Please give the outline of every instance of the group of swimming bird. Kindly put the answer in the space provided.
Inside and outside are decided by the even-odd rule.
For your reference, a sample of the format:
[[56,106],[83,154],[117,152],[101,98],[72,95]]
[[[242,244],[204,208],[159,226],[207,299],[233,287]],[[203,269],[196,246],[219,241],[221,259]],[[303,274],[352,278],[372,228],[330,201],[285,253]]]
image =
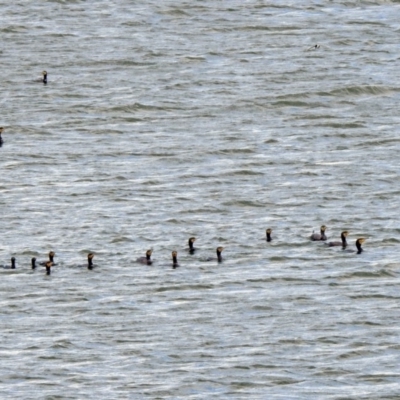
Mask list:
[[[344,230],[341,234],[341,241],[334,241],[325,243],[329,246],[341,246],[344,251],[347,247],[347,240],[348,232]],[[325,232],[327,227],[323,224],[320,228],[320,233],[314,233],[309,237],[313,241],[326,241],[327,239]],[[56,265],[54,262],[55,253],[51,251],[49,254],[49,260],[40,263],[39,265],[45,266],[47,275],[51,275],[51,267]],[[152,251],[150,248],[146,253],[145,257],[139,257],[136,262],[147,265],[151,265],[154,261],[151,259]],[[222,262],[222,255],[223,247],[219,246],[216,250],[217,258],[209,258],[205,261],[210,261],[214,260],[218,262]],[[188,239],[189,253],[193,255],[196,249],[194,248],[195,236]],[[356,241],[357,254],[361,254],[363,250],[361,247],[365,240],[364,238],[358,238]],[[177,258],[177,251],[172,251],[172,267],[175,268],[179,266]],[[88,261],[87,268],[91,270],[94,266],[93,261],[94,253],[88,253]],[[272,233],[272,229],[266,229],[266,241],[271,243],[272,239],[271,235]],[[16,269],[16,262],[15,257],[11,257],[11,266],[5,268]],[[41,80],[45,86],[47,83],[47,71],[42,72],[43,77]],[[4,128],[0,126],[0,147],[2,146],[3,140],[1,135],[3,132]],[[32,269],[36,269],[36,258],[32,258],[31,261]],[[311,48],[319,49],[319,45],[316,45]]]
[[[341,246],[344,251],[347,247],[347,241],[348,231],[342,231],[341,234],[341,241],[334,241],[328,242],[325,244],[331,247],[336,246]],[[326,231],[326,227],[327,226],[323,225],[320,228],[320,233],[313,233],[310,237],[311,240],[316,241],[326,241],[327,237],[325,233]],[[363,250],[361,246],[365,242],[365,238],[358,238],[355,243],[357,250],[357,254],[361,254]],[[268,236],[268,231],[267,234]]]
[[[37,259],[35,257],[31,258],[31,266],[32,270],[36,269],[38,265],[42,266],[46,268],[46,274],[49,275],[51,274],[51,267],[58,265],[56,264],[54,260],[55,255],[55,251],[50,251],[48,255],[49,256],[49,260],[37,263]],[[87,257],[87,269],[92,270],[95,266],[93,263],[94,254],[93,253],[89,253]],[[12,256],[11,261],[11,265],[9,266],[3,266],[4,269],[16,269],[16,258]]]
[[[326,242],[325,244],[331,247],[336,246],[341,246],[344,251],[348,246],[347,241],[348,231],[341,232],[341,241],[335,241],[327,242],[326,230],[326,226],[322,225],[320,228],[320,233],[314,233],[309,237],[313,241],[322,241]],[[49,260],[41,262],[38,264],[45,267],[47,276],[51,274],[51,267],[57,265],[54,261],[55,253],[52,251],[49,252]],[[146,265],[153,265],[153,260],[151,259],[152,253],[152,248],[146,251],[146,256],[137,258],[135,262]],[[204,260],[206,261],[216,261],[219,263],[223,261],[222,255],[223,247],[219,246],[216,250],[217,257],[211,257]],[[190,237],[188,241],[188,251],[190,254],[194,254],[196,250],[194,243],[196,239],[195,237]],[[357,251],[357,254],[361,254],[363,250],[361,246],[365,242],[365,238],[358,238],[355,243]],[[87,257],[87,269],[92,270],[95,266],[93,263],[94,253],[89,253]],[[171,265],[173,269],[179,267],[177,256],[179,254],[174,250],[172,253],[172,263]],[[266,242],[272,242],[272,229],[266,229]],[[16,261],[15,257],[11,257],[11,266],[3,267],[7,269],[16,269]],[[31,260],[31,268],[34,270],[37,266],[36,259],[34,256]],[[354,252],[352,249],[348,251]]]

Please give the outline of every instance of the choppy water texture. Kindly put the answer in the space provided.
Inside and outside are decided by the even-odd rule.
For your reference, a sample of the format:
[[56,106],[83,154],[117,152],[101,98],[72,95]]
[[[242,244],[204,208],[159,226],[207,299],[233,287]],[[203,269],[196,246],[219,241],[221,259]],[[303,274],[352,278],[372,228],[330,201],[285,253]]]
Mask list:
[[[0,263],[7,266],[12,255],[17,258],[17,270],[1,270],[0,394],[2,398],[57,399],[107,398],[120,399],[400,399],[399,260],[399,199],[400,3],[396,1],[131,1],[67,1],[13,2],[1,0],[0,27],[1,96],[0,101],[4,143],[0,151],[0,210],[1,224]],[[364,253],[357,255],[309,241],[308,236],[325,223],[329,239],[336,239],[347,228],[351,250],[357,237],[365,237]],[[49,250],[55,250],[58,263],[50,276],[30,269],[30,257],[44,260]],[[224,246],[224,263],[205,262],[218,245]],[[152,247],[155,265],[139,265],[134,261]],[[82,266],[91,250],[99,267],[91,272]],[[186,250],[188,237],[195,236],[198,251],[192,256]],[[171,269],[171,250],[177,250],[181,268]],[[265,242],[265,228],[273,228],[273,243]],[[40,82],[42,69],[48,71],[48,86]]]

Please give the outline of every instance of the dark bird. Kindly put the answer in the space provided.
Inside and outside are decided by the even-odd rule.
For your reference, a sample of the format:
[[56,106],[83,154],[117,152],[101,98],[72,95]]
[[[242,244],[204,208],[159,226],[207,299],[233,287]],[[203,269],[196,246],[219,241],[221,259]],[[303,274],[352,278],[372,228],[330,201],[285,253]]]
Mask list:
[[44,71],[42,72],[43,76],[42,82],[45,84],[47,84],[47,73],[48,72]]
[[326,228],[325,224],[324,226],[323,224],[320,229],[320,233],[313,233],[310,237],[311,240],[314,241],[323,241],[327,240],[327,238],[325,234]]
[[152,251],[151,249],[146,251],[146,255],[145,257],[141,257],[137,258],[136,262],[143,263],[141,264],[151,265],[153,261],[151,259]]
[[342,246],[343,250],[344,249],[347,247],[347,242],[346,238],[348,235],[348,231],[343,231],[341,234],[341,241],[333,241],[326,243],[327,245],[331,247],[336,246]]
[[207,261],[213,261],[217,260],[215,261],[221,262],[223,261],[222,256],[222,254],[221,254],[224,248],[222,247],[218,247],[216,250],[217,257],[216,259],[213,257],[208,258]]
[[347,253],[352,253],[356,252],[357,254],[361,254],[363,251],[362,247],[361,247],[363,243],[364,243],[366,239],[364,238],[358,238],[355,243],[357,251],[351,249],[343,250]]
[[188,242],[189,248],[189,253],[191,254],[195,254],[193,253],[197,250],[194,247],[194,243],[196,239],[195,237],[190,237],[192,238],[189,238]]
[[1,136],[4,130],[4,127],[0,127],[0,147],[2,146],[3,142],[2,136]]
[[[50,251],[49,254],[49,261],[52,262],[52,266],[58,265],[54,262],[55,253],[52,251]],[[39,263],[41,264],[39,265],[46,266],[46,261],[44,261]]]
[[178,261],[177,258],[177,251],[172,251],[172,268],[174,269],[178,267],[179,267]]
[[31,265],[32,269],[36,269],[36,259],[34,256],[31,260]]
[[46,261],[48,262],[45,262],[44,266],[46,267],[46,275],[51,275],[51,268],[53,265],[54,264],[50,261]]
[[1,268],[8,269],[16,269],[16,261],[15,257],[11,257],[11,265],[1,265]]
[[266,229],[266,240],[267,242],[271,242],[272,240],[271,236],[272,230],[273,229],[268,228],[270,229]]
[[93,253],[89,253],[87,257],[88,261],[88,269],[91,270],[94,268],[93,260],[94,256],[94,254]]
[[356,245],[357,250],[357,254],[361,254],[363,250],[361,246],[365,241],[365,238],[360,238],[358,239],[357,239],[355,243]]
[[314,49],[315,49],[315,50],[320,48],[320,45],[318,44],[316,44],[308,48],[308,51]]

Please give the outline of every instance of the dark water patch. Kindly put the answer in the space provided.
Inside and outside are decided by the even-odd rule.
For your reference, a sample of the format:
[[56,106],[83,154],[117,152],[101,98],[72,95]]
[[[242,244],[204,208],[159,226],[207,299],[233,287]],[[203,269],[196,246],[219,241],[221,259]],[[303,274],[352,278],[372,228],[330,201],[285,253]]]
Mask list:
[[302,107],[308,108],[310,107],[314,109],[328,107],[325,104],[317,102],[308,102],[296,100],[284,100],[286,101],[281,101],[273,102],[271,106],[279,108],[284,107],[295,107],[304,108]]
[[396,296],[392,296],[385,294],[368,294],[364,295],[349,295],[350,298],[355,299],[375,299],[373,298],[382,299],[399,299],[400,297]]
[[[344,88],[336,89],[329,92],[328,91],[329,95],[337,97],[348,96],[355,96],[372,95],[381,96],[379,95],[389,94],[393,91],[392,87],[379,86],[369,85],[364,85],[362,86],[348,86]],[[323,95],[322,92],[318,94]]]
[[252,201],[248,200],[235,200],[235,201],[223,203],[222,206],[228,206],[226,207],[232,206],[245,207],[264,207],[266,206],[262,203]]
[[381,278],[392,277],[396,276],[392,272],[387,270],[382,269],[378,271],[358,271],[343,275],[339,278],[343,279],[364,278],[370,278],[368,279],[375,278]]
[[129,242],[134,242],[134,240],[125,236],[119,236],[121,237],[117,237],[112,240],[111,239],[111,243]]

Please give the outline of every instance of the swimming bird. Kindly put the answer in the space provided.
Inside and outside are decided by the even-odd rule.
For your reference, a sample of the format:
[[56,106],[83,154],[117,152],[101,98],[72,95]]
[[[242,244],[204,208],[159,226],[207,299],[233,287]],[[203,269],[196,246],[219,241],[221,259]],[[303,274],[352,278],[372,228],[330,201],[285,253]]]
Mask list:
[[145,257],[141,257],[137,258],[136,262],[143,263],[141,264],[151,265],[153,261],[151,259],[152,251],[151,249],[146,251],[146,255]]
[[0,267],[6,269],[15,269],[15,257],[11,257],[11,265],[1,265]]
[[34,256],[31,260],[31,265],[32,269],[36,269],[36,259]]
[[47,84],[47,73],[48,72],[44,71],[42,72],[43,76],[42,82],[45,84]]
[[195,254],[193,253],[197,250],[194,247],[194,243],[196,239],[195,237],[190,237],[192,238],[189,238],[188,242],[189,248],[189,253],[191,254]]
[[341,241],[333,241],[325,244],[331,247],[336,246],[342,246],[342,247],[344,250],[347,246],[347,242],[346,238],[348,235],[348,231],[343,231],[341,234]]
[[362,247],[361,246],[365,241],[367,239],[363,238],[358,238],[355,243],[356,245],[357,250],[357,254],[361,254],[363,251]]
[[314,241],[323,241],[327,240],[327,238],[325,234],[326,228],[325,224],[320,227],[320,234],[316,233],[313,233],[310,237],[311,240]]
[[1,136],[4,130],[4,127],[0,127],[0,147],[2,146],[3,142],[2,136]]
[[178,267],[179,267],[179,265],[177,259],[177,251],[172,251],[172,268],[174,269]]
[[16,261],[15,257],[11,257],[11,266],[9,265],[1,265],[1,268],[8,269],[16,269]]
[[272,231],[273,230],[269,228],[269,229],[266,230],[266,241],[268,242],[272,241],[271,235]]
[[54,264],[50,261],[47,261],[44,266],[46,267],[46,275],[51,275],[51,266]]
[[[52,251],[50,251],[49,254],[49,261],[52,262],[52,266],[58,265],[54,262],[55,253]],[[42,261],[44,262],[40,262],[40,265],[44,266],[46,265],[46,261]]]
[[219,262],[222,262],[223,261],[222,256],[222,254],[221,254],[224,249],[224,248],[220,246],[221,247],[217,247],[216,251],[217,257],[216,259],[213,257],[208,258],[207,261],[215,261],[215,260]]
[[361,247],[363,243],[364,243],[366,239],[364,238],[358,238],[355,243],[357,251],[351,249],[343,250],[347,253],[352,253],[356,252],[357,254],[361,254],[363,251],[362,247]]
[[92,261],[94,257],[94,254],[93,253],[89,253],[87,257],[88,259],[88,269],[91,270],[94,268],[93,262]]
[[307,49],[308,51],[314,49],[315,50],[320,48],[320,45],[318,44],[316,44],[312,46]]

